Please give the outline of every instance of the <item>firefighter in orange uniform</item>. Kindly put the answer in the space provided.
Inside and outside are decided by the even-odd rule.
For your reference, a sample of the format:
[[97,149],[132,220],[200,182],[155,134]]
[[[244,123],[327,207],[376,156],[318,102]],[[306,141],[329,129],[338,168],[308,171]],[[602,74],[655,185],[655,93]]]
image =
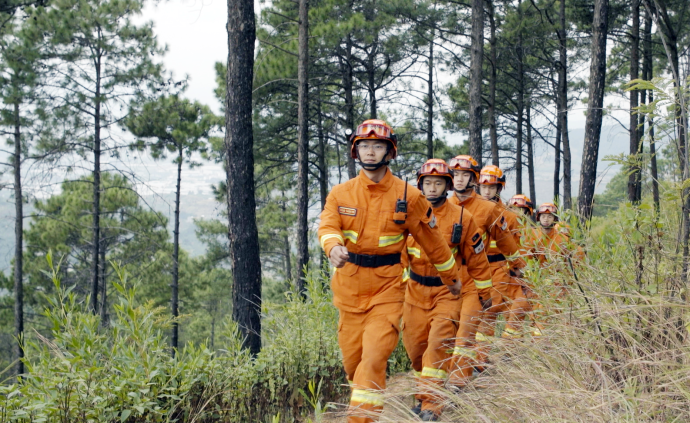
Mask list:
[[[498,236],[495,225],[492,229],[492,239],[487,250],[487,255],[492,268],[492,279],[495,287],[502,295],[505,302],[490,309],[487,320],[480,329],[485,335],[493,335],[493,327],[492,320],[495,320],[498,313],[507,311],[506,324],[502,337],[509,338],[517,338],[521,336],[521,323],[529,306],[527,299],[522,288],[523,284],[520,278],[522,274],[520,269],[510,269],[505,256],[494,239]],[[506,208],[499,195],[505,187],[505,178],[501,169],[494,165],[488,165],[481,170],[478,183],[481,196],[486,200],[494,202],[502,211],[501,215],[507,227],[507,231],[511,234],[516,245],[520,246],[520,229],[517,215]],[[520,249],[520,254],[525,253]]]
[[[470,155],[460,155],[455,157],[448,162],[454,177],[454,187],[455,195],[450,199],[451,203],[463,206],[471,212],[482,233],[485,245],[490,245],[491,241],[495,241],[496,245],[508,261],[510,268],[514,273],[519,274],[525,263],[520,257],[520,249],[508,227],[506,220],[502,213],[506,210],[493,202],[484,199],[474,191],[479,178],[479,167],[477,163]],[[505,301],[501,292],[493,287],[492,280],[474,280],[483,306],[482,320],[490,320],[489,308],[499,306]],[[477,369],[482,370],[487,358],[488,345],[489,337],[480,330],[476,332],[477,348]],[[463,265],[462,280],[470,280]]]
[[387,165],[397,155],[397,139],[389,126],[381,120],[368,120],[361,124],[350,138],[352,157],[358,159],[363,169],[358,176],[345,183],[335,186],[329,194],[321,218],[318,234],[320,243],[331,263],[336,269],[331,282],[335,305],[339,310],[338,338],[343,357],[344,368],[352,387],[349,423],[375,422],[384,405],[381,390],[385,389],[387,360],[398,342],[405,290],[401,257],[409,233],[416,239],[437,271],[444,285],[455,295],[460,294],[461,284],[454,256],[440,231],[431,207],[419,190],[392,175]]
[[[407,257],[409,266],[403,314],[403,341],[414,370],[420,375],[416,397],[421,402],[413,409],[423,421],[437,421],[442,410],[441,399],[434,395],[434,385],[441,386],[449,373],[454,370],[450,359],[455,351],[465,349],[474,342],[474,336],[481,307],[474,283],[463,283],[460,300],[445,288],[435,268],[416,240],[408,236],[407,245]],[[489,279],[491,274],[489,264],[483,249],[481,234],[470,212],[447,201],[447,192],[452,189],[452,176],[445,161],[438,159],[429,159],[418,173],[418,186],[431,204],[440,230],[447,244],[456,254],[456,263],[466,263],[471,276],[477,279]],[[472,362],[465,366],[471,376]]]

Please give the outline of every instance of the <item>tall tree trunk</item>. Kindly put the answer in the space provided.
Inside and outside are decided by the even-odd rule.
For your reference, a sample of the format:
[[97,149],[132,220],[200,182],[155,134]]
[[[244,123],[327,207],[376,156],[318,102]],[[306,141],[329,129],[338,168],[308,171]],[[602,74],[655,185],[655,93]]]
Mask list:
[[431,37],[429,45],[428,74],[427,112],[427,158],[429,159],[434,158],[433,133],[433,91],[434,49],[434,30],[432,27],[431,33]]
[[[346,108],[346,128],[355,131],[355,114],[353,94],[353,88],[354,82],[352,62],[352,48],[353,48],[351,36],[352,35],[348,34],[346,42],[345,62],[343,68],[343,81],[345,94]],[[350,146],[349,143],[346,147],[346,152],[348,172],[349,179],[351,179],[357,176],[355,161],[351,156],[350,151]]]
[[14,102],[14,154],[12,158],[13,165],[14,181],[15,221],[15,245],[14,268],[14,321],[15,325],[14,330],[14,334],[16,341],[14,348],[14,356],[17,361],[16,368],[17,375],[24,375],[24,364],[23,362],[24,352],[22,347],[23,343],[24,325],[23,306],[24,301],[23,290],[23,200],[21,170],[22,153],[21,146],[21,132],[20,105],[18,101]]
[[255,210],[252,108],[252,90],[254,55],[254,46],[256,34],[254,6],[253,0],[228,0],[228,52],[226,107],[225,163],[227,182],[228,217],[229,221],[228,230],[233,276],[233,319],[237,322],[244,339],[244,344],[255,356],[261,349],[261,267]]
[[[326,149],[327,145],[323,130],[322,101],[320,86],[317,92],[317,134],[319,145],[318,163],[319,169],[319,186],[321,207],[322,211],[325,207],[328,192],[328,170],[326,160]],[[327,258],[322,250],[319,255],[319,268],[323,270]]]
[[[639,0],[633,0],[631,7],[632,20],[631,35],[630,79],[634,80],[639,78],[639,35],[640,29]],[[629,145],[630,149],[629,153],[632,159],[637,163],[639,159],[638,117],[636,108],[638,107],[638,90],[630,90],[630,108],[629,131],[630,140]],[[638,186],[641,180],[640,166],[636,164],[631,166],[630,173],[628,179],[628,200],[634,204],[639,204],[641,199],[638,196]]]
[[375,59],[376,51],[378,48],[378,33],[374,42],[371,47],[371,51],[367,55],[367,67],[366,71],[368,80],[367,81],[369,94],[370,108],[370,119],[377,119],[377,105],[376,92],[375,71],[376,71],[374,59]]
[[528,165],[528,175],[529,181],[530,199],[534,202],[536,202],[535,172],[534,165],[534,160],[533,141],[531,129],[531,105],[529,99],[526,110],[527,143]]
[[308,191],[308,147],[309,143],[308,132],[308,63],[309,59],[308,42],[308,0],[299,0],[299,26],[298,41],[299,47],[298,70],[298,168],[297,195],[297,273],[296,283],[299,294],[305,291],[303,273],[306,272],[309,260],[308,241],[308,208],[309,204]]
[[172,327],[172,335],[171,344],[173,358],[178,348],[179,326],[177,319],[179,315],[178,303],[179,273],[179,250],[180,216],[181,177],[183,161],[183,150],[181,145],[178,149],[177,177],[175,207],[175,218],[173,236],[174,234],[173,245],[173,260],[172,283],[172,291],[171,304],[173,320]]
[[[560,205],[562,204],[562,200],[560,198],[560,183],[561,179],[560,175],[561,159],[561,144],[562,132],[560,115],[557,115],[556,120],[556,133],[554,146],[555,148],[553,186],[553,195],[554,201]],[[555,96],[557,107],[560,104],[559,99],[559,87],[555,86]],[[556,112],[560,114],[560,111]]]
[[588,108],[586,120],[584,148],[583,154],[578,201],[578,207],[580,218],[583,223],[587,222],[591,219],[595,186],[600,136],[602,122],[603,102],[606,72],[606,50],[608,23],[608,0],[595,0],[595,4],[592,28],[593,32],[592,41]]
[[[291,281],[293,277],[292,273],[291,256],[291,246],[287,230],[286,230],[283,237],[284,259],[285,273],[287,281]],[[284,216],[287,214],[287,202],[284,190],[282,192],[281,210]]]
[[497,137],[497,125],[495,113],[496,92],[497,66],[496,62],[497,58],[496,53],[496,47],[497,43],[496,36],[496,32],[495,9],[493,4],[493,0],[487,0],[489,12],[490,34],[490,63],[489,90],[489,105],[487,111],[488,115],[490,136],[491,146],[492,164],[496,166],[500,166],[499,151]]
[[568,128],[567,63],[567,44],[565,0],[560,0],[560,14],[559,12],[560,26],[558,31],[559,43],[559,57],[558,78],[559,95],[558,98],[558,118],[560,123],[563,160],[563,198],[562,203],[565,209],[572,209],[571,176],[572,162]]
[[469,105],[469,153],[480,165],[483,163],[482,156],[482,75],[484,34],[484,15],[483,0],[472,0],[472,32],[470,58],[470,82]]
[[100,276],[99,276],[101,292],[100,307],[100,323],[102,327],[106,327],[108,323],[107,315],[108,311],[107,282],[106,277],[106,245],[107,237],[105,233],[101,233],[101,246],[99,250],[101,267],[100,265]]
[[[654,136],[654,124],[653,117],[647,115],[647,124],[649,136],[650,158],[650,166],[653,200],[655,206],[655,210],[657,217],[660,211],[660,200],[659,191],[658,172],[655,141]],[[651,31],[652,29],[652,16],[649,10],[645,8],[645,22],[643,34],[643,78],[650,82],[653,78],[652,43]],[[651,89],[648,93],[645,103],[648,104],[653,102],[653,92]],[[644,135],[644,126],[641,131]]]
[[[518,87],[517,100],[517,124],[516,147],[516,193],[523,193],[522,172],[523,131],[524,95],[524,79],[523,58],[522,29],[518,30],[518,45],[516,46],[517,56]],[[522,21],[522,11],[521,7],[522,1],[519,0],[517,9],[520,25]]]
[[100,246],[100,200],[101,186],[100,182],[101,176],[100,162],[101,158],[101,139],[100,134],[101,130],[100,121],[101,102],[100,98],[101,90],[101,58],[99,54],[97,61],[96,70],[95,113],[94,111],[94,130],[93,151],[94,155],[93,184],[92,226],[92,279],[90,307],[92,313],[98,314],[98,302],[99,282],[100,268],[103,264],[99,262],[100,258],[99,250]]

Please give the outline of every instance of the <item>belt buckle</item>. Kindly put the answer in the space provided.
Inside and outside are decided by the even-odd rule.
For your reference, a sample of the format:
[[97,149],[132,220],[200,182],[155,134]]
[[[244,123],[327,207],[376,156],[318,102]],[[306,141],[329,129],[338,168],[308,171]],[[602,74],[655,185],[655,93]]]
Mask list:
[[361,266],[364,267],[375,267],[376,265],[376,260],[377,256],[373,255],[361,255]]

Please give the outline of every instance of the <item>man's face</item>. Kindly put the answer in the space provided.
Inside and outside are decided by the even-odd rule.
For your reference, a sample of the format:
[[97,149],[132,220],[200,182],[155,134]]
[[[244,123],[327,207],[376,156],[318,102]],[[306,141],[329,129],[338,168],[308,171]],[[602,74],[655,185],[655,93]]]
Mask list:
[[357,149],[359,158],[362,163],[372,164],[376,164],[384,160],[387,155],[388,143],[384,141],[376,140],[362,140],[357,142]]
[[437,198],[441,197],[446,195],[447,187],[447,182],[446,178],[439,176],[435,176],[425,176],[422,181],[422,191],[425,196],[430,199]]
[[453,180],[454,188],[458,190],[463,190],[467,188],[473,176],[474,176],[472,172],[468,171],[458,170],[453,170]]
[[543,228],[549,228],[553,226],[555,219],[554,215],[549,213],[541,213],[539,217],[539,222]]
[[498,191],[498,185],[481,185],[479,186],[480,190],[480,194],[484,199],[489,200],[494,200]]

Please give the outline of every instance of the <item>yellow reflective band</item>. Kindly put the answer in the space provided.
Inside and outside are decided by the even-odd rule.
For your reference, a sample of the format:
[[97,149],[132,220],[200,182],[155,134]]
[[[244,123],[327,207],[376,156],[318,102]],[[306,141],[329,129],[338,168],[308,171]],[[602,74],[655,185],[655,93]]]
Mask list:
[[358,389],[354,389],[351,398],[351,402],[355,402],[363,404],[367,404],[377,406],[384,406],[384,399],[383,395],[373,392],[365,390]]
[[452,254],[450,258],[450,259],[445,262],[441,264],[434,264],[434,265],[437,270],[437,271],[442,272],[447,271],[451,269],[455,266],[456,263],[455,258]]
[[325,243],[325,241],[329,239],[335,238],[340,240],[340,242],[344,244],[344,242],[343,237],[338,234],[326,234],[322,236],[320,240],[320,244],[323,250]]
[[468,348],[460,347],[456,346],[453,350],[453,355],[458,356],[467,357],[476,360],[477,358],[477,352]]
[[410,279],[410,273],[409,268],[405,268],[403,271],[403,277],[402,275],[403,282],[405,282]]
[[378,246],[381,247],[379,248],[389,246],[397,243],[403,241],[404,237],[404,236],[401,232],[401,234],[390,236],[383,236],[379,238],[379,242]]
[[413,256],[417,258],[421,258],[421,253],[420,249],[412,247],[408,247],[407,250],[408,254]]
[[447,372],[441,369],[437,369],[428,367],[423,367],[423,369],[421,373],[421,377],[444,379],[447,377]]
[[477,289],[484,289],[491,288],[492,286],[492,281],[490,278],[489,280],[485,280],[481,281],[477,280],[474,280],[475,285]]
[[490,341],[489,337],[488,337],[484,334],[480,332],[476,332],[475,339],[476,341],[481,342],[486,342]]
[[535,328],[533,332],[532,331],[532,336],[541,336],[543,335],[542,331],[538,328]]
[[487,236],[485,231],[483,234],[482,232],[482,237],[481,235],[482,240],[486,240]]
[[502,337],[510,339],[514,339],[519,338],[523,335],[517,330],[507,327],[505,327],[503,335],[502,333]]
[[452,254],[456,255],[458,252],[458,247],[456,246],[451,249]]
[[490,243],[490,248],[497,248],[497,244],[496,241],[492,240]]
[[422,373],[417,371],[413,371],[414,376],[417,377],[421,377]]
[[358,234],[356,231],[350,230],[344,230],[343,233],[346,239],[350,240],[352,243],[357,244]]

